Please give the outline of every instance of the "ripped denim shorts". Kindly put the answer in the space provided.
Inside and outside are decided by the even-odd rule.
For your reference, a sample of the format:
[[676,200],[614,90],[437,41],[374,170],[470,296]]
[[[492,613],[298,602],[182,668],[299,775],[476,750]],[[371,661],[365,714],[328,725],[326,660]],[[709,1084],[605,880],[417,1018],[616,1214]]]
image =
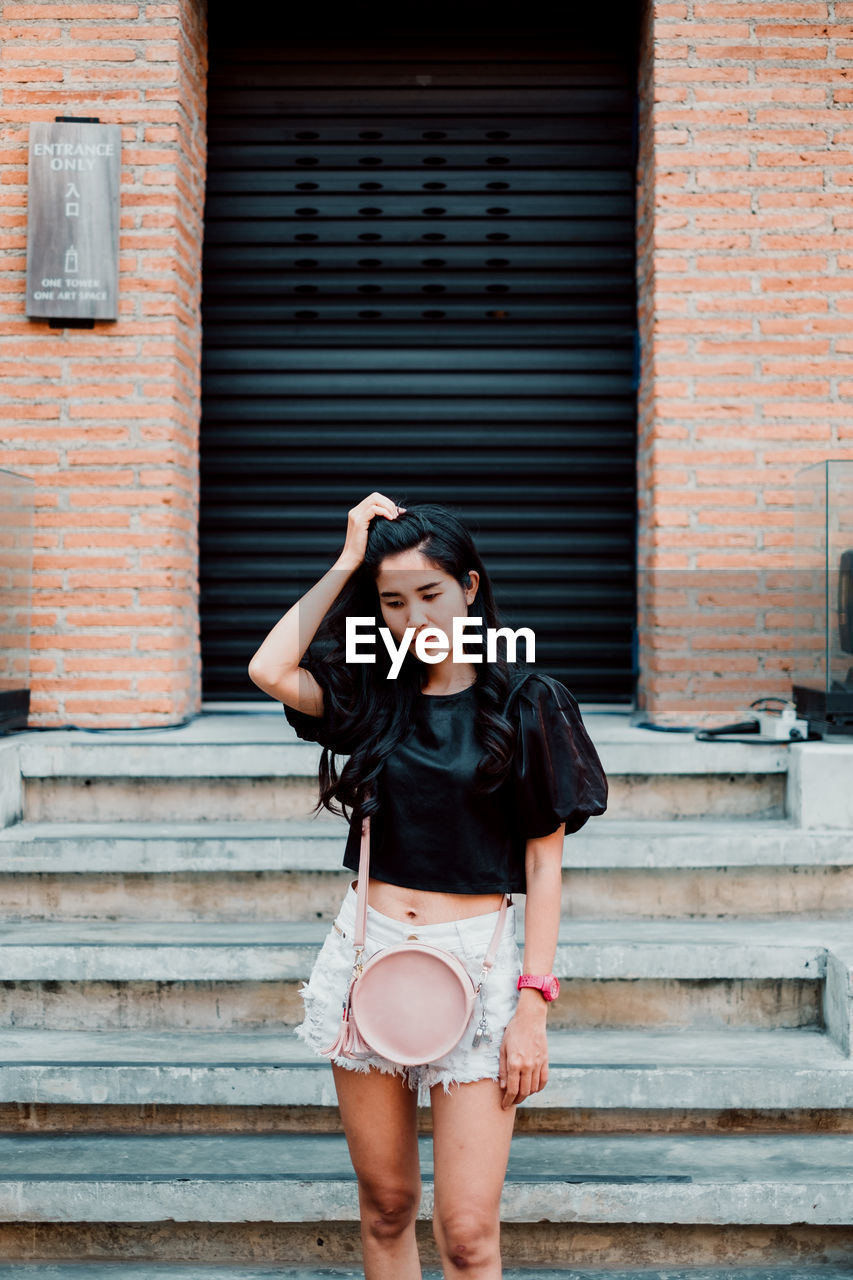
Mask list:
[[[509,904],[497,956],[476,1001],[472,1017],[458,1045],[435,1062],[411,1066],[397,1064],[377,1054],[357,1059],[340,1056],[328,1060],[342,1067],[366,1073],[373,1066],[384,1072],[404,1076],[409,1087],[419,1091],[419,1105],[427,1105],[430,1087],[442,1083],[446,1094],[454,1083],[466,1083],[486,1078],[498,1081],[500,1048],[505,1028],[515,1012],[519,996],[516,984],[522,971],[520,951],[516,939],[516,908]],[[305,1005],[305,1019],[294,1032],[318,1054],[335,1040],[340,1028],[343,1001],[352,975],[354,959],[353,935],[356,919],[357,894],[351,881],[343,903],[314,963],[309,980],[299,989]],[[403,942],[413,937],[452,952],[462,961],[475,984],[497,922],[498,911],[442,923],[413,926],[378,912],[368,904],[364,956],[365,962],[379,947]],[[472,1040],[484,1010],[492,1042],[484,1038],[475,1049]]]

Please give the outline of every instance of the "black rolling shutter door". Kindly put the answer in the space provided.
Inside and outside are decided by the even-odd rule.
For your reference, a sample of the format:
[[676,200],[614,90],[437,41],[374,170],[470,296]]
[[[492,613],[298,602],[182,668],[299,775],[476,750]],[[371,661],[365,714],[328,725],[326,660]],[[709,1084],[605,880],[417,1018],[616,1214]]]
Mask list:
[[403,502],[445,501],[461,514],[475,534],[508,624],[535,628],[538,664],[565,682],[580,700],[629,705],[633,694],[635,491],[634,83],[632,58],[611,49],[487,53],[473,62],[422,53],[392,60],[290,48],[288,55],[268,49],[217,50],[210,69],[208,178],[204,249],[200,563],[204,700],[262,697],[245,674],[248,660],[274,622],[329,567],[343,544],[347,510],[374,487]]

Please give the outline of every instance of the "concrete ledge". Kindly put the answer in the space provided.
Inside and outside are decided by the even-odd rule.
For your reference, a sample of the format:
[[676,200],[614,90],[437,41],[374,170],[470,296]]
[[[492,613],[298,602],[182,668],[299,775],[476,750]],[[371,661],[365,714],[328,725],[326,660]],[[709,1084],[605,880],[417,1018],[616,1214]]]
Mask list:
[[[88,735],[78,730],[24,731],[14,736],[25,777],[201,777],[316,776],[320,747],[298,738],[278,706],[273,711],[229,715],[213,713],[202,714],[186,726],[150,730],[102,731]],[[631,727],[628,714],[589,713],[583,721],[599,752],[606,772],[619,775],[785,773],[788,767],[790,743],[701,742],[690,735],[674,735]]]
[[[295,1106],[338,1106],[329,1062],[317,1056],[292,1033],[165,1031],[46,1031],[14,1028],[3,1032],[3,1060],[0,1066],[0,1102],[74,1105]],[[853,1063],[826,1034],[811,1030],[665,1032],[548,1029],[550,1072],[547,1088],[521,1105],[525,1108],[670,1109],[836,1109],[853,1107]]]
[[[0,1220],[10,1222],[142,1222],[146,1221],[255,1222],[358,1221],[357,1187],[344,1136],[335,1134],[80,1135],[52,1133],[0,1136]],[[514,1137],[501,1202],[503,1222],[570,1222],[772,1224],[851,1224],[853,1220],[853,1134],[644,1135],[525,1135]],[[432,1142],[424,1137],[419,1142],[424,1191],[419,1217],[431,1218],[433,1209]]]
[[20,747],[21,772],[25,778],[230,778],[285,777],[316,778],[321,749],[313,744],[298,741],[269,743],[198,742],[190,744],[158,740],[142,743],[97,740],[80,742],[76,737],[73,741],[24,743]]
[[[294,1267],[235,1267],[221,1264],[202,1266],[123,1262],[93,1263],[70,1262],[38,1263],[0,1262],[0,1280],[363,1280],[363,1269]],[[850,1280],[850,1267],[801,1263],[792,1268],[785,1267],[713,1268],[702,1267],[631,1270],[544,1269],[540,1267],[503,1270],[504,1280]],[[442,1280],[441,1272],[426,1269],[422,1280]]]
[[[5,981],[241,981],[306,979],[329,925],[326,921],[282,922],[91,921],[0,923],[0,970]],[[786,918],[782,920],[564,920],[561,924],[554,970],[560,978],[666,978],[683,979],[734,978],[823,980],[827,949],[850,939],[848,922]]]
[[791,744],[787,789],[786,811],[795,823],[803,828],[832,828],[841,829],[853,827],[853,741],[840,744],[825,742]]
[[828,1033],[843,1052],[848,1055],[853,1054],[853,945],[849,942],[845,944],[838,944],[827,953],[823,1003],[824,1022]]
[[[66,873],[283,870],[340,873],[343,894],[348,873],[341,865],[348,829],[344,820],[314,820],[159,822],[19,822],[0,831],[0,873]],[[606,823],[592,821],[564,841],[563,865],[566,869],[689,868],[781,866],[853,866],[853,830],[813,829],[805,832],[788,820],[706,819],[689,821],[611,820]]]
[[137,872],[286,870],[341,873],[341,895],[346,889],[346,871],[341,864],[348,831],[347,823],[330,815],[328,821],[296,820],[165,822],[21,822],[0,832],[0,873]]

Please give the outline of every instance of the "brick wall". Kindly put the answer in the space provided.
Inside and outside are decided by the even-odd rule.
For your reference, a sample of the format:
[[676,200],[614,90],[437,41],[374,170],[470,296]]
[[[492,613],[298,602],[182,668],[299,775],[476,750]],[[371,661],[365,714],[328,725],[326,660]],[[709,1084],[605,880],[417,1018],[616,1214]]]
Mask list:
[[785,0],[696,0],[670,4],[663,1],[645,6],[641,70],[638,256],[641,338],[639,438],[640,705],[656,723],[723,723],[739,718],[753,697],[790,694],[791,659],[811,637],[792,590],[792,486],[797,469],[827,458],[853,458],[853,118],[853,3]]
[[[205,172],[206,33],[202,0],[167,3],[18,3],[6,0],[0,24],[0,88],[3,124],[0,151],[0,358],[4,468],[34,478],[36,486],[30,725],[124,726],[177,723],[200,708],[197,539],[201,244]],[[96,321],[93,330],[55,329],[24,314],[28,124],[60,115],[94,116],[122,126],[119,321]]]

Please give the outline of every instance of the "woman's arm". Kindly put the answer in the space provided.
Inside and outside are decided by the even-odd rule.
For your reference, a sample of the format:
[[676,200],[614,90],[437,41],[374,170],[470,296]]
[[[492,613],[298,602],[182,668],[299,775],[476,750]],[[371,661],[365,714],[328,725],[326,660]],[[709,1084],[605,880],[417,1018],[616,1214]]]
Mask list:
[[322,689],[308,670],[299,667],[299,663],[328,611],[349,578],[363,562],[370,522],[377,514],[392,520],[403,510],[380,493],[374,491],[349,511],[345,544],[340,556],[322,578],[294,604],[272,629],[250,661],[248,671],[250,679],[266,693],[291,707],[308,715],[321,716],[324,710]]
[[248,671],[250,679],[267,694],[305,714],[319,716],[323,714],[323,691],[309,671],[299,667],[299,663],[329,609],[358,565],[342,555],[326,574],[297,601],[274,626],[250,661]]
[[[527,888],[525,909],[523,973],[548,974],[553,970],[560,923],[562,877],[561,872],[565,827],[565,822],[549,836],[527,840],[525,863]],[[520,991],[516,1012],[506,1029],[501,1049],[500,1084],[505,1091],[501,1106],[508,1108],[545,1087],[548,1077],[548,1058],[546,1028],[547,1003],[536,988],[527,988]]]

